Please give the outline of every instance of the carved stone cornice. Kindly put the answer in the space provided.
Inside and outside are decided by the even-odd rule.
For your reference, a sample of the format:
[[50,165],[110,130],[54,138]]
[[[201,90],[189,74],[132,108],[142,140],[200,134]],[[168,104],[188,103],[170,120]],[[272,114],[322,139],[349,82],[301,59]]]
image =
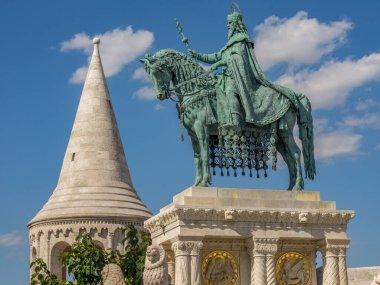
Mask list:
[[106,234],[113,235],[114,232],[119,229],[123,229],[129,225],[133,225],[143,230],[145,230],[142,226],[142,222],[135,222],[128,220],[116,219],[104,217],[94,217],[90,218],[63,219],[40,222],[29,226],[30,238],[34,237],[35,240],[39,240],[43,234],[49,240],[62,238],[66,239],[76,237],[82,230],[91,234],[97,233],[99,237],[106,237]]
[[309,212],[301,211],[271,210],[249,209],[245,210],[217,209],[211,209],[203,208],[199,209],[179,207],[174,207],[149,219],[144,223],[144,227],[152,233],[156,231],[164,228],[171,224],[179,221],[183,222],[190,221],[225,221],[223,222],[235,221],[265,223],[279,223],[293,225],[313,224],[320,225],[346,225],[354,216],[354,211],[319,211],[313,210]]
[[113,224],[117,225],[119,224],[127,226],[130,225],[139,226],[139,227],[143,226],[143,222],[141,221],[133,221],[129,219],[116,218],[108,217],[92,217],[76,218],[74,217],[70,219],[64,218],[66,219],[57,219],[38,222],[31,224],[28,225],[30,231],[34,228],[47,227],[59,225],[85,224],[98,225],[106,225]]

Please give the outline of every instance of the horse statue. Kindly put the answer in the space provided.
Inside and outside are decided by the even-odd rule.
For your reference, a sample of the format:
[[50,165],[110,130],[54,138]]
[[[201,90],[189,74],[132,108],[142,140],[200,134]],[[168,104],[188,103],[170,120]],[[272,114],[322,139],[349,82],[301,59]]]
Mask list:
[[314,152],[312,126],[300,124],[300,108],[302,107],[311,119],[311,109],[309,100],[303,95],[297,98],[298,108],[291,103],[289,99],[279,94],[276,95],[284,107],[264,125],[258,125],[246,123],[239,127],[219,124],[218,101],[221,95],[219,91],[217,76],[212,76],[211,72],[206,70],[194,59],[178,51],[171,49],[164,49],[157,52],[152,56],[147,54],[141,61],[144,65],[158,99],[162,100],[170,99],[174,92],[178,99],[177,108],[182,127],[186,128],[193,147],[196,175],[194,186],[202,186],[206,187],[211,184],[211,167],[215,175],[215,168],[220,167],[222,176],[225,169],[228,176],[233,170],[235,177],[237,168],[242,168],[242,176],[248,169],[252,178],[252,170],[256,170],[258,178],[259,171],[263,171],[267,177],[268,161],[272,161],[273,169],[276,170],[277,150],[281,155],[289,170],[289,190],[302,190],[304,186],[301,163],[301,151],[297,145],[293,136],[294,125],[298,122],[303,151],[304,165],[307,178],[313,179],[315,174]]

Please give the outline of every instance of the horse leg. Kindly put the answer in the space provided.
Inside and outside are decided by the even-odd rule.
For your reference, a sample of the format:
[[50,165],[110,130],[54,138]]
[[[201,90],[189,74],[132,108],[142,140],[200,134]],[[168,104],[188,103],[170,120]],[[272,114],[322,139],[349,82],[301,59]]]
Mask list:
[[294,140],[293,131],[296,121],[296,114],[293,109],[289,109],[284,115],[283,120],[285,120],[288,129],[279,130],[279,134],[283,143],[285,148],[285,152],[292,158],[295,169],[295,182],[291,188],[298,191],[302,190],[304,186],[304,183],[302,175],[301,156],[301,151]]
[[206,187],[211,184],[211,175],[209,165],[209,136],[207,127],[205,123],[204,122],[200,122],[198,121],[195,125],[195,132],[197,136],[199,143],[200,150],[200,154],[202,165],[203,177],[201,183],[198,185]]
[[188,133],[192,144],[194,156],[194,159],[196,174],[194,185],[194,186],[198,186],[202,180],[202,165],[201,161],[200,152],[199,142],[196,136],[193,131],[188,130]]
[[289,174],[289,185],[288,190],[292,190],[293,186],[294,185],[296,180],[295,173],[294,160],[293,162],[292,157],[287,154],[284,144],[280,139],[277,144],[277,149],[281,155],[285,162],[288,168]]
[[281,136],[285,146],[286,151],[287,151],[292,158],[296,172],[295,173],[296,179],[294,184],[292,188],[292,190],[297,190],[299,191],[303,189],[304,184],[302,174],[301,161],[300,159],[301,155],[301,151],[295,142],[292,132],[288,131],[287,134],[282,133]]

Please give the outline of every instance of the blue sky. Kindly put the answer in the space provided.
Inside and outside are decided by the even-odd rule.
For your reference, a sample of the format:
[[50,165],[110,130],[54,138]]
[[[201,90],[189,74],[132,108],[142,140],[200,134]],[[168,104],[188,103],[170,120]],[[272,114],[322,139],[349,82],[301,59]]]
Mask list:
[[[192,184],[194,173],[191,147],[188,141],[180,142],[179,124],[174,104],[155,100],[137,58],[147,52],[153,53],[162,48],[184,49],[174,25],[174,17],[180,20],[193,48],[202,52],[218,51],[226,41],[226,15],[229,11],[230,1],[215,0],[205,1],[93,1],[11,1],[1,0],[0,5],[1,64],[0,73],[0,190],[2,195],[0,213],[0,274],[5,285],[27,284],[29,251],[26,224],[46,202],[55,187],[81,93],[83,76],[91,47],[90,39],[96,35],[102,36],[101,52],[110,91],[134,184],[143,201],[154,214],[171,200],[172,196]],[[317,177],[316,181],[306,181],[306,189],[321,191],[322,200],[335,200],[339,209],[355,210],[357,215],[349,226],[349,235],[352,239],[348,260],[349,267],[379,265],[380,245],[377,240],[380,235],[378,208],[379,192],[377,171],[380,154],[380,54],[379,19],[380,2],[375,0],[361,1],[308,1],[272,0],[264,1],[240,0],[239,4],[244,14],[245,23],[255,43],[258,60],[270,79],[305,92],[313,103],[316,135]],[[287,171],[283,168],[276,172],[270,171],[268,179],[232,178],[214,177],[214,186],[229,187],[284,189],[287,185]]]

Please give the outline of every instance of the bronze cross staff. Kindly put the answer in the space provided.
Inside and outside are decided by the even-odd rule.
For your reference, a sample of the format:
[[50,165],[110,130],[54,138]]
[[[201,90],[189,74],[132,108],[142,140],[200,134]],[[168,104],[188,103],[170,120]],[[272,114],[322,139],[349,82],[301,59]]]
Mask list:
[[176,23],[176,27],[179,33],[182,37],[182,41],[186,46],[188,50],[191,49],[189,44],[188,39],[183,33],[183,29],[180,23],[177,19],[175,19]]

